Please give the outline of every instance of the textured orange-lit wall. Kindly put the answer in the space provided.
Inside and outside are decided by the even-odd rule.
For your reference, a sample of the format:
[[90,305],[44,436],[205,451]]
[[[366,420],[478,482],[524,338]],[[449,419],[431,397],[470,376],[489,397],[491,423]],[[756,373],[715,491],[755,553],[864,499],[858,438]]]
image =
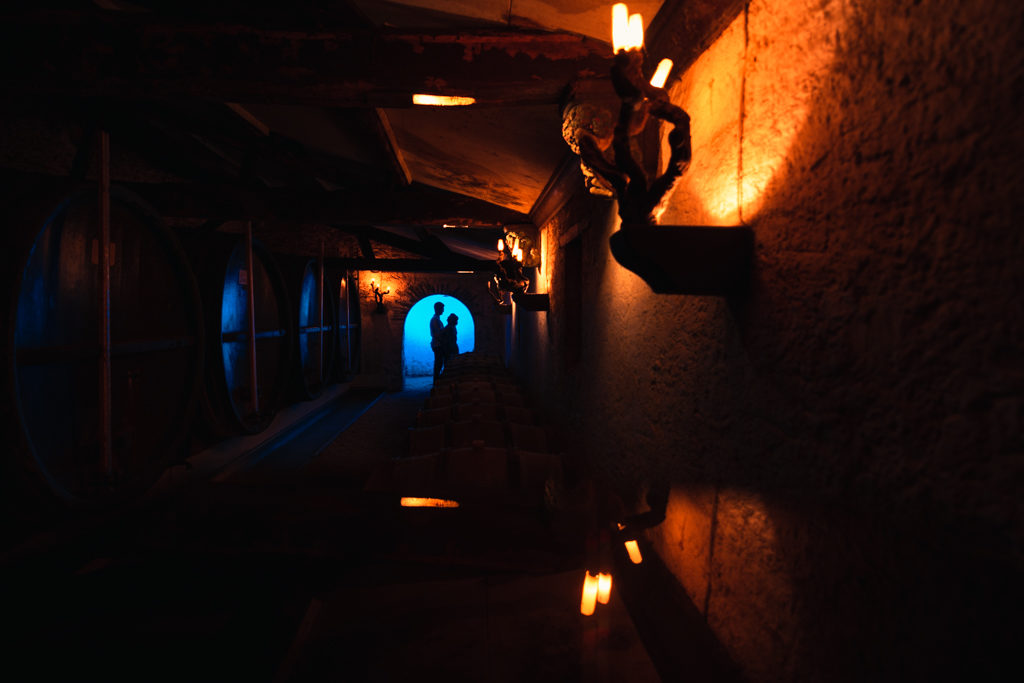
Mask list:
[[[459,299],[472,313],[475,329],[475,351],[504,357],[505,348],[505,316],[500,315],[493,299],[486,289],[486,277],[482,274],[458,274],[398,273],[361,271],[359,275],[361,310],[361,340],[362,358],[361,375],[355,379],[357,383],[384,387],[390,390],[400,390],[402,386],[402,349],[405,319],[410,308],[423,298],[435,294],[445,294]],[[376,302],[370,286],[371,278],[381,285],[382,289],[391,289],[391,294],[384,297],[385,309],[383,313],[376,312]]]
[[[648,536],[744,674],[752,681],[1005,680],[1017,644],[1024,538],[1019,490],[1024,479],[1024,272],[1022,118],[1024,13],[1018,3],[974,0],[757,0],[751,4],[670,90],[693,119],[694,160],[661,223],[749,224],[757,236],[753,285],[745,299],[656,295],[610,256],[606,239],[617,226],[613,203],[578,195],[545,226],[552,298],[550,314],[517,314],[516,362],[551,410],[576,434],[580,459],[628,500],[638,500],[652,480],[672,481],[667,520]],[[578,234],[583,246],[583,345],[578,365],[566,360],[564,244]]]

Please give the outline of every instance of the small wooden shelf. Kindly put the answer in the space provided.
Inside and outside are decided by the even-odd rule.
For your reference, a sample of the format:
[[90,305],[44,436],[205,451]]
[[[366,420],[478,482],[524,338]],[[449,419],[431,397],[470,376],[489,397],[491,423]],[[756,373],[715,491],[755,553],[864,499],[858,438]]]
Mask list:
[[666,225],[625,225],[610,237],[610,248],[617,261],[643,279],[655,293],[728,296],[741,293],[748,289],[754,242],[752,230],[747,226],[727,227]]

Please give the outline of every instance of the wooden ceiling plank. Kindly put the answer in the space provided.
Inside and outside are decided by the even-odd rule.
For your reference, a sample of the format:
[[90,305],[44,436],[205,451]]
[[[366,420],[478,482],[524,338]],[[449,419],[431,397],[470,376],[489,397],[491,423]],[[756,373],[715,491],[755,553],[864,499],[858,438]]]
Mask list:
[[350,225],[383,225],[390,224],[440,226],[444,224],[455,224],[473,227],[488,227],[527,223],[529,219],[523,214],[483,201],[414,184],[401,190],[361,187],[330,192],[277,188],[258,189],[240,184],[216,183],[128,183],[130,188],[148,201],[163,215],[170,218],[203,218],[220,217],[240,220],[273,217],[297,221],[317,221]]
[[222,24],[190,24],[162,21],[149,15],[81,12],[39,12],[0,17],[0,83],[7,93],[40,94],[68,93],[105,96],[203,98],[244,104],[259,102],[341,107],[410,107],[412,92],[474,96],[481,105],[556,104],[569,80],[591,76],[606,77],[612,56],[606,42],[569,33],[528,30],[482,30],[427,34],[391,31],[304,32]]
[[497,267],[495,261],[487,261],[464,257],[455,256],[445,259],[377,259],[355,258],[325,258],[325,265],[329,268],[351,270],[371,270],[385,272],[455,272],[462,271],[485,272],[494,272]]

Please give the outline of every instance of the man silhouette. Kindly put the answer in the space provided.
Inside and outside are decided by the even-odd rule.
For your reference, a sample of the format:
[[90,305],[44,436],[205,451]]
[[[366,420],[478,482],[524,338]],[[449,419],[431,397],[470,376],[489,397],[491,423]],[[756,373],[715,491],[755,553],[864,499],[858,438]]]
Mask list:
[[430,320],[431,348],[434,354],[434,364],[433,377],[436,382],[443,368],[445,359],[444,336],[444,323],[442,322],[441,315],[444,310],[444,304],[439,301],[434,304],[435,314]]

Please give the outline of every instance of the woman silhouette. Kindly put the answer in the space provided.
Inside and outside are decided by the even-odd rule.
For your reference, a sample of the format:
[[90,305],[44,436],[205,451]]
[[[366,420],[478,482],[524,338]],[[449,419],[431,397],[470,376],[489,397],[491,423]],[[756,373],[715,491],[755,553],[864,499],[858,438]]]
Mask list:
[[447,323],[443,329],[442,342],[444,354],[444,365],[447,366],[448,359],[458,354],[457,335],[457,331],[456,327],[458,320],[458,316],[452,312],[447,319]]

